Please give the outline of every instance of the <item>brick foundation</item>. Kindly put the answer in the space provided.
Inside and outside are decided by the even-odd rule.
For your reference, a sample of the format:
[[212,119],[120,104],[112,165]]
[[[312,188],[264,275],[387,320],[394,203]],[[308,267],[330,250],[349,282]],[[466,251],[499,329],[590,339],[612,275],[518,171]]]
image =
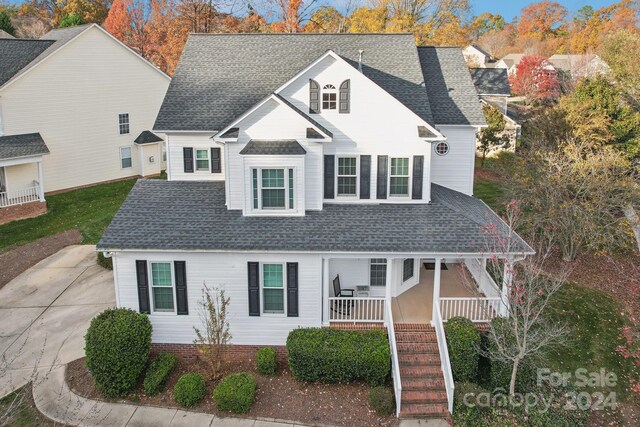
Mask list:
[[[254,361],[256,352],[263,347],[272,347],[276,348],[276,357],[278,362],[287,363],[287,358],[286,346],[268,346],[246,345],[225,345],[222,352],[222,357],[227,360],[241,360]],[[196,344],[152,343],[152,352],[156,353],[163,352],[169,352],[174,354],[184,360],[197,360],[199,355]]]
[[17,220],[35,217],[46,213],[47,207],[45,202],[37,201],[18,205],[0,208],[0,225]]

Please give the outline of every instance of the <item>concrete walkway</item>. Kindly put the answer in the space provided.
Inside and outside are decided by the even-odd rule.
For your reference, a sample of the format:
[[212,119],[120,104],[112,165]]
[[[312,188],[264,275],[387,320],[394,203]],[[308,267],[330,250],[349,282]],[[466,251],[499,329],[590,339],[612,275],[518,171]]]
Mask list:
[[40,262],[17,277],[0,289],[0,398],[32,381],[36,382],[38,375],[83,356],[84,335],[91,319],[106,308],[115,305],[115,294],[112,272],[97,265],[95,247],[90,245],[69,246]]

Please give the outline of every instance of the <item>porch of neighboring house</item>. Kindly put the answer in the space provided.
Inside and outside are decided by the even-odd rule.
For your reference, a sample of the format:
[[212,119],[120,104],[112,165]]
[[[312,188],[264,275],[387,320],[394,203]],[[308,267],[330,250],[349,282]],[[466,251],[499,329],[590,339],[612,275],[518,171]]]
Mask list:
[[0,137],[0,224],[20,219],[36,216],[46,212],[43,181],[42,156],[49,152],[40,135],[36,134],[13,135]]

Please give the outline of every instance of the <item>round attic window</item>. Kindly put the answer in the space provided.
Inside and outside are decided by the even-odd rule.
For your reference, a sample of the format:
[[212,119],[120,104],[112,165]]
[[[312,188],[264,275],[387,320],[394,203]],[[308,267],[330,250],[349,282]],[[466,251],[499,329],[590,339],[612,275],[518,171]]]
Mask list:
[[449,153],[449,147],[448,143],[444,142],[439,142],[434,148],[437,154],[443,156]]

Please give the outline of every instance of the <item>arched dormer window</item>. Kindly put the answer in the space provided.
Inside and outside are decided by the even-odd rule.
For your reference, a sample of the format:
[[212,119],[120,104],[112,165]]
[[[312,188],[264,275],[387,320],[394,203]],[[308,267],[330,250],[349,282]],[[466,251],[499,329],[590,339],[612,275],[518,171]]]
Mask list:
[[322,98],[322,110],[335,110],[337,107],[337,92],[335,86],[331,84],[328,84],[323,87]]
[[340,84],[339,93],[339,113],[350,113],[350,80],[345,80]]
[[309,81],[309,113],[316,114],[320,113],[320,88],[319,84],[315,81],[311,79]]

